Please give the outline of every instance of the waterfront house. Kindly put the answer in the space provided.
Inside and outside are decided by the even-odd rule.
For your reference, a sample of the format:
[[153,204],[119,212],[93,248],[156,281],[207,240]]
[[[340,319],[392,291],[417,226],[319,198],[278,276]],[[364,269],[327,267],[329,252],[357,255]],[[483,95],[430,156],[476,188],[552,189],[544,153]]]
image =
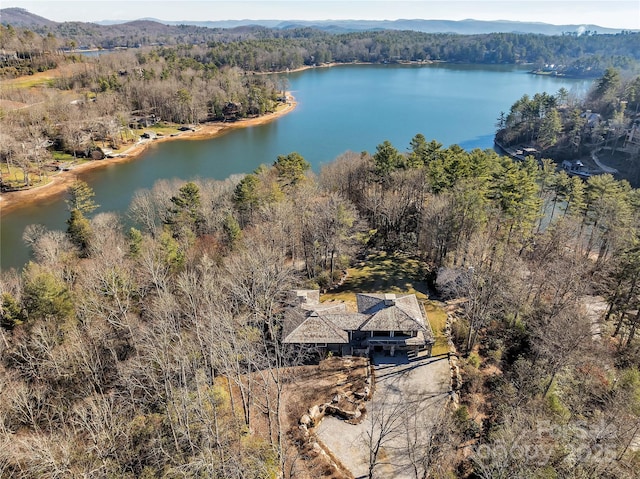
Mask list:
[[602,119],[601,115],[599,113],[595,113],[590,110],[587,110],[579,116],[583,117],[582,118],[586,119],[586,125],[591,128],[598,126]]
[[236,121],[239,117],[241,113],[242,104],[238,102],[227,102],[224,106],[222,110],[225,122]]
[[432,332],[421,305],[414,294],[372,294],[360,293],[356,295],[357,312],[348,312],[345,303],[327,302],[322,304],[319,300],[319,290],[299,290],[294,292],[297,304],[291,309],[285,329],[284,344],[304,344],[324,352],[330,351],[342,355],[367,355],[373,352],[385,352],[392,355],[399,351],[406,351],[412,355],[425,350],[430,354],[434,341]]

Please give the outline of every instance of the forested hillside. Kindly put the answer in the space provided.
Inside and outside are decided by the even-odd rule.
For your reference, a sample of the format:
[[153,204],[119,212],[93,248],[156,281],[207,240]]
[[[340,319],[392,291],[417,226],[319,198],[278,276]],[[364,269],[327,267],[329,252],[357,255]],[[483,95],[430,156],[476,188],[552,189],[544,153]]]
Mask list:
[[[553,35],[510,33],[495,33],[468,35],[445,33],[426,33],[408,30],[379,30],[334,34],[309,27],[294,27],[283,29],[254,26],[241,26],[228,29],[199,27],[191,25],[165,25],[154,21],[141,20],[127,23],[107,26],[88,23],[70,22],[32,27],[30,37],[56,38],[59,47],[68,50],[78,47],[111,49],[119,47],[134,48],[149,46],[161,46],[197,48],[196,54],[219,66],[223,65],[240,66],[251,71],[278,71],[327,62],[404,62],[436,61],[485,64],[531,64],[538,69],[553,64],[553,73],[592,77],[600,76],[607,67],[636,69],[640,59],[637,46],[640,33],[626,31],[616,34],[599,34],[592,32],[582,35]],[[15,32],[23,29],[3,25],[0,37],[0,48],[11,50],[15,47]],[[41,46],[36,41],[29,44],[30,49],[37,49]]]
[[[49,69],[56,68],[50,77],[34,75],[33,79],[15,83],[7,81],[0,94],[0,160],[3,170],[3,190],[32,186],[37,181],[43,182],[59,161],[73,162],[80,158],[104,158],[107,151],[118,151],[136,142],[147,128],[158,128],[160,134],[176,133],[180,127],[190,128],[207,121],[234,121],[275,111],[285,100],[286,84],[271,75],[250,75],[237,67],[216,65],[201,62],[185,48],[123,51],[99,58],[84,58],[43,50],[6,59],[3,70],[6,75],[40,71],[47,75]],[[23,45],[31,36],[26,32],[15,32],[5,29],[0,31]]]
[[[285,401],[299,365],[314,362],[313,352],[282,344],[291,288],[331,288],[356,261],[365,265],[370,253],[393,252],[411,258],[432,288],[431,297],[449,301],[450,333],[463,373],[450,397],[456,397],[426,443],[408,449],[417,477],[490,477],[635,478],[640,467],[640,345],[639,244],[640,194],[626,182],[605,174],[582,179],[559,170],[550,160],[529,158],[517,163],[492,151],[468,151],[417,135],[401,149],[382,139],[375,152],[345,153],[314,174],[299,153],[285,153],[249,174],[222,180],[160,181],[150,190],[138,190],[124,218],[99,208],[89,185],[77,180],[68,191],[66,230],[52,232],[38,225],[28,226],[23,237],[34,257],[23,269],[0,274],[0,478],[112,477],[125,478],[223,477],[227,478],[344,477],[340,470],[316,464],[322,457],[287,414],[307,406]],[[123,145],[147,129],[189,127],[208,120],[230,121],[266,113],[285,100],[286,82],[259,73],[327,62],[455,61],[477,63],[563,63],[573,74],[603,74],[583,105],[562,93],[521,99],[503,119],[503,142],[535,141],[550,146],[594,141],[580,121],[589,108],[614,132],[619,118],[628,130],[638,118],[637,78],[630,76],[638,61],[637,34],[548,37],[504,34],[459,37],[408,32],[366,32],[336,35],[305,29],[278,31],[261,28],[214,30],[143,23],[117,30],[86,24],[63,24],[54,32],[1,27],[2,73],[0,151],[2,166],[20,187],[44,176],[51,158],[71,160]],[[78,45],[121,46],[165,42],[90,59],[67,52]]]
[[[539,22],[513,21],[487,21],[470,19],[457,21],[445,20],[410,19],[388,20],[268,20],[261,19],[227,20],[207,20],[183,18],[178,20],[158,19],[146,16],[143,20],[150,20],[161,24],[181,26],[188,25],[212,28],[233,28],[241,26],[258,25],[271,28],[288,29],[299,27],[309,27],[330,32],[339,33],[380,30],[409,30],[430,33],[474,34],[500,32],[529,33],[552,35],[571,34],[575,35],[600,33],[615,34],[625,30],[589,24],[558,25]],[[2,8],[0,12],[0,24],[32,28],[50,26],[57,23],[29,12],[28,10],[20,8]],[[119,25],[126,22],[114,18],[97,22],[100,25]]]
[[640,170],[637,163],[640,158],[640,77],[625,75],[613,68],[609,68],[584,98],[574,98],[564,89],[553,95],[545,92],[530,97],[525,95],[513,104],[508,114],[501,113],[498,123],[497,142],[506,147],[517,145],[535,146],[542,156],[554,159],[559,164],[565,164],[569,170],[573,170],[576,161],[590,165],[594,155],[609,165],[615,166],[619,178],[627,179],[634,186],[640,185]]
[[[117,215],[99,210],[87,186],[79,181],[69,190],[67,231],[46,231],[35,225],[24,234],[35,259],[20,272],[3,273],[0,354],[0,476],[17,478],[76,477],[276,477],[279,470],[292,477],[305,477],[300,466],[310,459],[304,442],[295,443],[283,418],[283,390],[288,380],[281,367],[300,363],[300,352],[280,343],[287,291],[293,287],[329,286],[353,260],[375,250],[402,251],[419,259],[441,295],[459,299],[452,335],[464,360],[461,405],[442,426],[426,453],[428,463],[457,477],[497,477],[633,478],[638,470],[637,435],[640,430],[640,343],[637,338],[639,192],[605,174],[584,181],[557,171],[549,161],[515,163],[488,150],[467,152],[415,135],[405,155],[388,142],[382,142],[373,153],[346,153],[314,175],[301,155],[290,153],[248,175],[223,181],[162,182],[137,194],[127,214],[136,226],[125,229]],[[600,294],[608,308],[603,322],[587,314],[587,306]]]
[[[286,82],[271,76],[254,74],[328,63],[371,62],[375,63],[440,61],[474,63],[532,63],[542,67],[554,61],[553,72],[593,76],[613,66],[622,67],[625,76],[638,67],[637,34],[566,36],[502,34],[476,35],[427,34],[407,31],[365,32],[335,35],[310,29],[281,30],[258,27],[241,27],[231,30],[168,26],[143,21],[130,31],[145,38],[129,38],[116,28],[93,25],[59,24],[70,31],[50,31],[42,36],[32,30],[0,26],[0,76],[5,79],[0,96],[2,139],[0,143],[0,161],[6,169],[3,186],[5,190],[32,186],[34,182],[47,182],[47,173],[61,165],[52,161],[74,161],[78,158],[102,158],[110,151],[117,151],[143,134],[142,128],[155,126],[170,134],[182,126],[188,128],[205,121],[233,121],[274,111],[285,99]],[[71,48],[83,44],[85,30],[93,36],[93,46],[105,47],[156,44],[91,58],[68,52]],[[531,124],[527,116],[523,123],[515,113],[509,119],[510,135],[520,138],[522,126]],[[634,89],[629,88],[619,93],[632,108],[636,103]],[[156,28],[167,30],[168,39],[159,40]],[[25,75],[34,77],[12,82],[7,80]],[[188,37],[194,28],[196,37]],[[101,43],[104,38],[113,43]]]

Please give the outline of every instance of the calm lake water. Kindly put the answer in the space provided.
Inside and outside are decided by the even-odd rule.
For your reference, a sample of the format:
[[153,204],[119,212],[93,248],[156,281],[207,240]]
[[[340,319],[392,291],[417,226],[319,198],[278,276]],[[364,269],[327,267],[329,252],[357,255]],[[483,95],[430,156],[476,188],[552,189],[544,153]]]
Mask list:
[[[291,113],[269,124],[230,131],[213,139],[198,141],[174,141],[155,145],[136,161],[107,167],[79,176],[95,189],[97,203],[102,206],[95,212],[114,211],[125,213],[135,191],[141,188],[151,188],[158,179],[179,178],[186,181],[197,177],[223,179],[233,174],[250,172],[263,163],[271,165],[278,155],[296,151],[306,158],[316,170],[345,151],[375,151],[375,146],[389,139],[398,150],[405,151],[414,135],[421,132],[428,140],[435,139],[447,146],[457,144],[467,149],[492,147],[496,120],[502,110],[507,112],[512,104],[525,93],[532,95],[538,92],[556,93],[562,86],[577,94],[585,93],[590,81],[530,75],[524,68],[508,66],[434,65],[416,66],[354,65],[309,70],[288,75],[291,90],[299,106]],[[65,230],[67,214],[64,197],[60,196],[34,206],[27,206],[2,217],[0,232],[0,268],[23,267],[30,254],[20,237],[28,224],[42,224],[51,229]]]

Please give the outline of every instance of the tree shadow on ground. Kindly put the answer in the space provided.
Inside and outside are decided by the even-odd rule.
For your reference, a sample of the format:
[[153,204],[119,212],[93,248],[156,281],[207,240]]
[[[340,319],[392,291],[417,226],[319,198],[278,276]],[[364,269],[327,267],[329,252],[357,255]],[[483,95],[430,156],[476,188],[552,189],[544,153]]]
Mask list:
[[388,253],[383,252],[370,255],[363,261],[348,270],[348,278],[342,285],[330,293],[338,296],[344,293],[362,292],[375,293],[389,292],[402,293],[414,293],[420,298],[427,298],[429,292],[421,262],[416,258],[400,253]]

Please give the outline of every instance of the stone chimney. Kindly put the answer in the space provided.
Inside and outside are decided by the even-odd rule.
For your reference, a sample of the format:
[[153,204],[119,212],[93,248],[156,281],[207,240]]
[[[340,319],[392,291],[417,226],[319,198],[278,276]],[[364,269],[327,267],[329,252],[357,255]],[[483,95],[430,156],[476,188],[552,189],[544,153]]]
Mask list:
[[388,293],[384,295],[384,300],[385,306],[394,306],[396,301],[396,295],[392,293]]

